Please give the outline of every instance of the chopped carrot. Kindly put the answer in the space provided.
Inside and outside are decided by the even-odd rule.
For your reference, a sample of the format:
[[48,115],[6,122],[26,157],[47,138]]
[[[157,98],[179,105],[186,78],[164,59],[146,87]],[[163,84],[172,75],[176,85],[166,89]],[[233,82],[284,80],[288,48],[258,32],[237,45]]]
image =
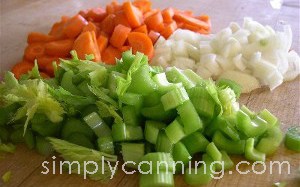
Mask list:
[[148,35],[151,40],[153,45],[154,45],[160,36],[160,33],[159,33],[155,31],[151,30]]
[[158,12],[150,16],[145,19],[145,23],[151,31],[152,30],[159,32],[163,30],[164,28],[163,18],[161,12]]
[[108,46],[102,53],[101,55],[102,57],[102,61],[108,64],[116,64],[116,57],[117,59],[121,58],[121,51],[118,49],[112,46]]
[[131,46],[134,53],[135,53],[138,51],[143,53],[149,57],[149,59],[151,59],[153,55],[153,51],[154,51],[152,42],[148,35],[147,35],[143,33],[135,32],[130,32],[128,36],[128,40],[129,46]]
[[[48,64],[47,64],[45,68],[46,73],[52,77],[54,76],[54,71],[53,62],[52,62]],[[60,61],[54,61],[58,66],[60,63]]]
[[145,24],[133,30],[133,32],[139,32],[143,33],[148,34],[147,26]]
[[93,54],[94,56],[94,61],[97,62],[101,60],[101,57],[96,39],[95,33],[92,31],[88,31],[80,34],[78,38],[74,41],[73,48],[77,53],[79,58],[81,59],[85,59],[85,55]]
[[144,19],[148,18],[148,17],[153,15],[157,13],[157,12],[161,12],[160,11],[159,9],[153,9],[149,11],[145,13],[144,12],[143,18],[144,16]]
[[51,77],[45,72],[40,72],[40,76],[44,79],[47,79]]
[[113,14],[122,9],[122,6],[115,0],[112,2],[112,3],[107,5],[106,8],[106,13],[111,14]]
[[77,13],[80,15],[86,19],[87,19],[87,16],[89,9],[85,9],[87,10],[81,10]]
[[24,55],[25,59],[31,62],[33,62],[37,57],[42,56],[44,55],[45,47],[43,43],[31,43],[33,44],[29,44],[26,48],[24,52]]
[[204,14],[201,15],[197,17],[196,18],[202,21],[206,22],[210,21],[210,17],[208,15]]
[[164,29],[161,33],[162,36],[167,39],[170,37],[168,36],[171,36],[173,32],[177,29],[177,25],[175,21],[173,21],[173,22],[166,25]]
[[143,13],[130,2],[131,1],[126,1],[123,5],[123,9],[127,18],[128,21],[131,27],[134,28],[139,27],[142,23],[142,18],[143,20],[142,14]]
[[129,32],[130,34],[131,28],[127,27],[123,25],[120,24],[116,26],[109,41],[111,45],[117,48],[122,47],[127,39]]
[[118,49],[122,52],[124,52],[130,50],[132,48],[129,46],[123,46],[119,48]]
[[59,58],[58,57],[44,56],[39,56],[41,57],[37,57],[37,62],[40,69],[45,70],[46,70],[46,68],[48,64],[52,64],[52,62],[57,61],[59,61]]
[[49,35],[38,32],[30,32],[28,35],[27,39],[27,43],[32,44],[30,43],[43,42],[47,42],[56,40],[56,37]]
[[108,37],[104,36],[106,35],[100,34],[97,39],[97,42],[100,53],[102,53],[105,48],[107,47],[108,43]]
[[202,34],[207,35],[210,33],[209,31],[204,29],[201,29],[195,32]]
[[149,12],[152,8],[151,9],[152,4],[151,1],[147,0],[135,0],[133,3],[134,7],[135,6],[143,13]]
[[116,26],[118,25],[121,24],[127,27],[131,27],[123,10],[121,10],[117,12],[116,11],[115,16],[116,16],[114,20],[115,27]]
[[88,23],[85,18],[84,19],[81,15],[77,14],[77,15],[73,17],[69,20],[66,23],[63,29],[63,33],[69,38],[75,38],[81,33],[84,26],[88,24]]
[[65,39],[67,40],[62,40],[49,42],[45,44],[45,53],[48,55],[53,56],[66,57],[70,55],[70,52],[72,49],[74,41],[73,39]]
[[84,26],[82,32],[90,31],[94,31],[96,34],[97,35],[99,28],[97,28],[97,27],[93,22],[89,21],[87,25]]
[[163,19],[164,23],[171,23],[173,20],[174,13],[174,9],[169,7],[169,8],[164,9],[162,12]]
[[177,12],[176,11],[173,17],[174,20],[180,22],[184,22],[182,23],[197,27],[200,29],[201,28],[205,29],[209,29],[209,25],[205,22],[192,17],[190,17],[184,14]]
[[106,34],[111,35],[111,34],[113,31],[115,26],[114,19],[116,16],[114,14],[110,14],[102,21],[101,26],[101,30],[105,32]]
[[85,18],[91,21],[98,22],[104,21],[103,20],[107,15],[106,11],[103,8],[99,7],[97,8],[93,8],[87,11],[86,16]]
[[49,35],[54,36],[57,38],[63,38],[64,36],[63,29],[66,23],[70,18],[66,16],[62,16],[61,19],[61,21],[54,24],[51,29],[49,33]]
[[22,61],[18,63],[13,66],[12,71],[12,72],[16,78],[17,79],[18,79],[22,76],[21,75],[25,74],[29,71],[31,71],[34,66],[34,64],[27,61]]

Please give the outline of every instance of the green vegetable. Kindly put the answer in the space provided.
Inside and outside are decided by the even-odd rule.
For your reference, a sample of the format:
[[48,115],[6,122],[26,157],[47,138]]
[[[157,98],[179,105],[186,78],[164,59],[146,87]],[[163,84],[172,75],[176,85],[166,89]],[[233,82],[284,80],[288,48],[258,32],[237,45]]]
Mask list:
[[183,127],[178,120],[175,119],[174,121],[165,128],[165,132],[167,136],[173,145],[174,144],[175,144],[183,138],[185,137],[185,135]]
[[227,79],[221,79],[217,81],[216,84],[218,87],[222,87],[224,88],[228,87],[233,90],[235,94],[237,99],[240,97],[242,86],[237,83],[231,80]]
[[250,138],[246,141],[245,150],[245,155],[246,159],[253,161],[263,161],[264,163],[266,155],[264,153],[257,151],[254,147],[254,138]]
[[[175,163],[178,162],[176,165],[176,170],[177,172],[184,171],[184,168],[188,163],[192,157],[191,156],[185,145],[181,142],[179,142],[175,144],[172,150],[172,155],[175,162]],[[181,164],[182,162],[183,164],[183,165]]]
[[145,172],[150,171],[151,165],[152,167],[152,171],[153,173],[157,173],[157,171],[161,172],[162,171],[167,171],[171,173],[173,173],[173,171],[175,168],[174,161],[171,154],[167,153],[160,152],[157,152],[153,153],[149,153],[143,156],[139,161],[144,163],[139,165],[141,166],[140,167],[141,171]]
[[113,124],[112,128],[112,132],[113,140],[117,142],[121,141],[138,140],[142,140],[143,138],[143,131],[141,127],[142,126],[130,126],[123,123],[119,124]]
[[201,152],[205,152],[206,148],[209,143],[209,142],[202,134],[202,133],[197,131],[184,138],[182,141],[186,147],[190,154],[190,155],[194,155],[196,153]]
[[267,155],[271,155],[272,154],[277,150],[281,143],[283,139],[282,131],[277,127],[275,126],[271,126],[273,127],[269,127],[260,140],[257,144],[256,147],[257,150]]
[[298,152],[300,152],[300,126],[292,126],[294,127],[290,127],[287,132],[285,136],[285,140],[284,142],[286,147],[291,150]]
[[74,133],[73,133],[69,135],[65,138],[65,140],[71,143],[92,149],[94,149],[94,145],[93,144],[88,137],[85,136],[85,135],[81,133],[76,132]]
[[97,140],[98,149],[101,153],[102,152],[109,154],[115,154],[113,140],[112,136],[102,136],[104,137],[99,137]]
[[131,161],[129,162],[133,162],[136,164],[130,163],[126,164],[127,167],[138,169],[138,165],[141,158],[144,156],[145,152],[145,145],[142,143],[122,143],[122,154],[124,162]]
[[37,152],[43,155],[47,156],[51,155],[54,151],[54,150],[52,146],[49,141],[45,138],[40,136],[36,136],[36,148]]
[[0,152],[14,153],[16,149],[15,145],[14,145],[11,143],[6,144],[0,143]]
[[245,140],[241,140],[237,141],[230,140],[226,137],[219,131],[216,131],[214,135],[213,134],[213,139],[212,139],[214,143],[218,149],[223,150],[230,154],[242,154],[244,153],[245,145]]
[[159,174],[155,173],[149,174],[144,174],[140,175],[139,184],[140,187],[174,187],[174,181],[173,174],[169,172],[159,172]]
[[94,112],[88,115],[83,118],[84,120],[88,125],[94,132],[97,136],[98,137],[106,136],[110,136],[111,134],[111,130],[107,124],[101,119],[97,113]]
[[156,151],[158,152],[162,152],[171,153],[173,146],[174,145],[170,140],[166,134],[165,130],[163,129],[162,128],[158,134],[156,144]]
[[11,171],[9,171],[5,172],[2,176],[2,180],[4,183],[8,183],[10,180],[12,173]]
[[186,101],[189,100],[188,94],[187,94],[186,90],[182,87],[175,87],[177,88],[173,89],[165,94],[161,97],[161,101],[163,105],[165,111],[167,111],[171,109],[173,109],[181,105]]
[[94,132],[93,131],[90,127],[80,120],[75,118],[68,118],[64,123],[61,132],[61,136],[64,140],[65,139],[73,133],[81,133],[85,135],[85,136],[91,140],[92,140],[94,136]]
[[145,129],[144,131],[145,139],[149,142],[153,144],[156,144],[158,135],[160,130],[161,129],[166,127],[166,124],[160,122],[154,121],[149,121],[149,120],[145,122]]

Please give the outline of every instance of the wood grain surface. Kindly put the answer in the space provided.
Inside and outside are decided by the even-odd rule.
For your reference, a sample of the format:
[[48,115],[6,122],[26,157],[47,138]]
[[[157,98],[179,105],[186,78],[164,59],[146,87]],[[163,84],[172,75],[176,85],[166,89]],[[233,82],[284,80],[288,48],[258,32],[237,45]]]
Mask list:
[[[23,51],[26,44],[26,37],[28,32],[33,31],[47,32],[55,21],[59,20],[61,15],[72,15],[83,9],[98,6],[104,6],[110,1],[104,0],[25,0],[0,0],[0,8],[1,12],[0,21],[0,46],[1,50],[0,63],[0,76],[5,71],[11,68],[16,62],[22,58]],[[299,0],[284,0],[281,9],[273,9],[270,4],[269,0],[251,0],[247,1],[239,0],[233,0],[229,1],[221,0],[171,0],[165,1],[153,0],[153,6],[157,8],[162,8],[171,6],[183,9],[193,10],[197,14],[205,13],[211,16],[213,32],[217,32],[222,28],[226,27],[230,22],[235,21],[241,24],[244,17],[251,17],[260,22],[271,26],[276,29],[280,29],[282,23],[289,23],[292,27],[294,40],[291,47],[299,53],[300,42],[299,33]],[[8,170],[12,171],[11,181],[7,184],[0,182],[0,186],[87,186],[134,187],[138,186],[138,175],[125,175],[120,169],[115,177],[107,183],[102,183],[89,180],[84,180],[82,176],[74,175],[70,175],[66,173],[60,174],[52,174],[44,175],[40,173],[43,169],[41,163],[46,160],[51,163],[59,160],[51,157],[47,158],[27,149],[24,145],[19,145],[15,154],[10,154],[0,155],[0,177]],[[250,166],[244,165],[239,166],[241,171],[251,171],[245,175],[240,174],[234,169],[230,172],[226,171],[222,179],[212,181],[208,186],[215,186],[219,187],[228,186],[272,186],[273,183],[283,181],[287,182],[289,186],[295,187],[300,186],[300,154],[287,150],[282,145],[278,151],[272,156],[267,158],[266,171],[262,174],[255,174]],[[300,80],[299,76],[296,80],[285,83],[271,92],[266,88],[262,88],[254,91],[249,94],[242,95],[240,102],[255,111],[267,108],[281,120],[284,131],[293,124],[299,125],[300,121]],[[290,164],[290,175],[286,164],[282,169],[281,174],[279,174],[279,168],[274,165],[271,175],[270,172],[269,161],[288,161]],[[182,176],[175,176],[176,186],[180,187],[187,186],[184,182]],[[261,172],[264,168],[261,165],[257,165],[254,169]],[[234,157],[235,163],[243,159],[239,157]]]

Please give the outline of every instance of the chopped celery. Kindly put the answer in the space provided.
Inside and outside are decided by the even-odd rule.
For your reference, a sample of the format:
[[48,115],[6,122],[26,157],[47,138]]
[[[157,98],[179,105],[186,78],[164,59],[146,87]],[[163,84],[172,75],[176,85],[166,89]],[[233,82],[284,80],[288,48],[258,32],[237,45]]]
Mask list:
[[253,161],[263,161],[264,163],[266,155],[266,154],[263,153],[258,151],[254,148],[254,138],[250,138],[246,140],[245,151],[245,155],[246,159]]
[[258,115],[259,117],[267,122],[269,125],[274,126],[278,123],[278,119],[271,113],[266,109],[263,110],[258,113]]
[[110,136],[111,134],[111,130],[107,124],[103,121],[97,113],[94,112],[88,115],[83,118],[86,123],[94,132],[97,136],[98,137],[106,136]]
[[57,136],[60,132],[62,126],[61,123],[54,123],[48,120],[47,116],[46,115],[37,113],[37,114],[33,115],[35,116],[31,119],[31,127],[33,131],[38,133],[40,135],[45,137],[48,136]]
[[9,138],[9,131],[5,128],[0,126],[0,142],[7,142]]
[[74,95],[80,95],[80,96],[84,95],[83,92],[80,91],[73,83],[73,79],[74,73],[71,71],[66,71],[63,76],[60,85],[61,83],[61,87]]
[[168,81],[165,73],[161,73],[154,75],[152,79],[156,83],[158,87],[158,91],[161,93],[165,93],[177,87],[180,87],[180,83],[179,85],[177,84],[171,83]]
[[150,121],[148,119],[145,123],[145,131],[144,129],[145,138],[147,141],[153,144],[157,144],[156,143],[157,140],[158,134],[160,130],[161,129],[166,127],[166,124],[165,124],[161,122],[155,121]]
[[16,146],[14,144],[10,143],[4,144],[5,143],[0,143],[0,152],[14,153],[16,149]]
[[114,123],[112,127],[112,132],[113,140],[117,142],[121,141],[138,140],[142,140],[143,138],[143,131],[141,127],[142,126],[132,126],[126,125],[123,123],[118,124]]
[[201,132],[197,131],[189,135],[182,140],[182,141],[186,147],[190,154],[190,155],[194,155],[196,153],[201,152],[205,152],[206,148],[209,143],[209,141],[203,136]]
[[186,101],[189,100],[188,94],[187,94],[186,90],[182,87],[177,88],[177,87],[174,89],[173,89],[165,94],[161,97],[161,101],[163,105],[165,111],[167,111],[171,109],[173,109],[181,105]]
[[14,130],[13,130],[10,135],[10,139],[12,143],[23,143],[24,141],[23,133],[23,129],[22,128],[18,128]]
[[173,173],[167,172],[159,172],[159,174],[155,173],[149,174],[142,174],[140,175],[139,184],[140,187],[174,187],[174,182]]
[[48,156],[54,152],[54,150],[50,142],[43,137],[39,136],[36,136],[36,148],[37,152],[43,155]]
[[113,140],[112,136],[102,136],[104,137],[100,137],[97,139],[97,143],[98,149],[101,153],[102,152],[113,155],[115,153],[114,148]]
[[209,136],[211,136],[218,130],[222,131],[225,134],[231,139],[235,141],[236,141],[240,140],[239,133],[235,128],[235,124],[231,124],[228,120],[223,117],[219,117],[219,116],[215,118],[211,123],[205,130],[206,134]]
[[214,143],[218,149],[223,150],[230,154],[242,154],[244,153],[245,145],[245,140],[234,141],[232,140],[227,139],[220,131],[216,131],[214,135],[213,134],[213,139],[212,139]]
[[[176,164],[176,170],[177,172],[184,171],[184,166],[186,166],[190,160],[191,156],[185,145],[181,142],[177,142],[174,146],[172,150],[172,155],[175,162]],[[177,162],[178,160],[178,163],[176,163]]]
[[162,152],[171,153],[173,146],[172,142],[170,140],[166,134],[165,130],[163,129],[162,128],[158,134],[156,144],[156,151],[158,152]]
[[294,127],[290,127],[287,131],[286,136],[285,134],[285,139],[284,143],[287,148],[291,150],[293,150],[297,152],[300,152],[300,126],[292,126]]
[[75,118],[68,118],[64,123],[61,132],[61,137],[64,139],[66,139],[70,134],[75,133],[81,133],[83,134],[91,140],[92,140],[94,136],[94,132],[93,131],[90,127],[80,120]]
[[231,80],[227,79],[221,79],[216,82],[216,83],[218,87],[227,87],[231,88],[234,92],[236,96],[237,100],[240,96],[242,87],[237,83]]
[[145,107],[149,107],[157,105],[161,103],[160,99],[162,95],[157,91],[155,91],[151,93],[145,96],[144,95],[144,99],[143,106]]
[[71,134],[65,139],[65,140],[71,143],[75,143],[74,144],[82,146],[87,148],[94,149],[94,145],[93,144],[89,139],[89,138],[85,136],[85,135],[81,133],[76,132]]
[[119,97],[119,101],[124,104],[128,105],[135,106],[135,109],[136,107],[137,111],[139,111],[141,106],[142,106],[143,100],[143,96],[139,94],[127,92],[128,93],[126,93]]
[[222,161],[224,164],[224,168],[221,168],[221,165],[217,164],[216,166],[216,170],[219,171],[223,169],[226,170],[231,169],[234,165],[233,161],[232,161],[226,151],[221,150],[220,153],[221,151],[222,157]]
[[221,161],[222,159],[222,155],[220,151],[218,149],[213,142],[212,142],[208,144],[206,148],[206,153],[215,161]]
[[141,123],[140,114],[137,112],[135,107],[134,106],[126,105],[127,106],[123,106],[122,109],[123,119],[126,125],[136,126],[141,125]]
[[88,81],[82,81],[78,86],[79,90],[86,96],[89,97],[94,97],[94,94],[89,90],[89,86]]
[[165,132],[170,141],[174,144],[175,144],[183,138],[185,137],[185,135],[183,127],[178,121],[178,120],[175,119],[174,121],[165,128]]
[[2,180],[4,183],[8,183],[10,180],[12,173],[11,171],[9,171],[5,172],[2,176]]
[[151,107],[145,107],[141,109],[141,114],[145,117],[149,119],[159,121],[168,122],[174,119],[176,116],[177,115],[176,110],[171,110],[165,111],[163,105],[160,103],[156,105]]
[[[3,107],[0,104],[0,126],[3,126],[7,124],[12,118],[17,110],[19,106],[19,104],[17,103],[13,103],[15,104],[11,104],[7,106]],[[1,100],[1,96],[0,98]]]
[[135,163],[136,164],[131,163],[127,163],[126,166],[132,168],[137,169],[138,167],[139,162],[144,155],[145,153],[145,145],[142,143],[122,143],[122,151],[123,161],[125,162],[130,161]]
[[32,129],[28,129],[25,134],[24,137],[24,141],[26,145],[29,149],[33,149],[35,146],[35,137],[32,131],[30,130]]
[[196,73],[192,70],[190,69],[186,69],[181,72],[193,83],[193,84],[201,86],[203,83],[204,85],[204,80]]
[[166,171],[172,173],[173,173],[174,167],[174,161],[171,154],[170,153],[156,152],[154,153],[149,153],[143,156],[140,160],[140,162],[144,161],[140,168],[141,170],[141,171],[145,172],[149,171],[152,167],[152,173],[160,172],[162,171]]
[[243,107],[239,108],[251,118],[255,117],[256,114],[244,105],[241,106]]
[[181,105],[177,107],[177,110],[181,120],[182,120],[182,123],[185,134],[188,135],[198,130],[202,130],[203,126],[202,120],[200,118],[197,113],[195,108],[189,99],[188,101],[186,101]]
[[111,97],[116,98],[117,96],[116,90],[117,86],[117,81],[118,77],[125,78],[126,76],[126,75],[115,71],[111,71],[113,72],[110,72],[108,79],[108,88],[110,91]]
[[266,155],[270,155],[274,153],[280,145],[283,139],[282,131],[277,127],[276,126],[272,126],[267,129],[267,130],[263,135],[263,136],[257,144],[255,148],[259,151],[266,154]]
[[185,88],[188,89],[189,89],[195,86],[195,84],[190,80],[189,79],[182,71],[175,67],[172,67],[167,69],[166,74],[168,80],[173,83],[182,83]]

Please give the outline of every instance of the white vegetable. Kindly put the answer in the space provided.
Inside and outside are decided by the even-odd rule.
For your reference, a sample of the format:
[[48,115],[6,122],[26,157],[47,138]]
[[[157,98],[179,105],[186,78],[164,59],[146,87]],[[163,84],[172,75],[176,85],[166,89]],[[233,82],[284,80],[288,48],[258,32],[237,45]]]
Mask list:
[[174,66],[183,70],[188,69],[194,69],[195,63],[196,62],[192,59],[184,57],[175,57],[174,61],[173,59],[171,63]]

